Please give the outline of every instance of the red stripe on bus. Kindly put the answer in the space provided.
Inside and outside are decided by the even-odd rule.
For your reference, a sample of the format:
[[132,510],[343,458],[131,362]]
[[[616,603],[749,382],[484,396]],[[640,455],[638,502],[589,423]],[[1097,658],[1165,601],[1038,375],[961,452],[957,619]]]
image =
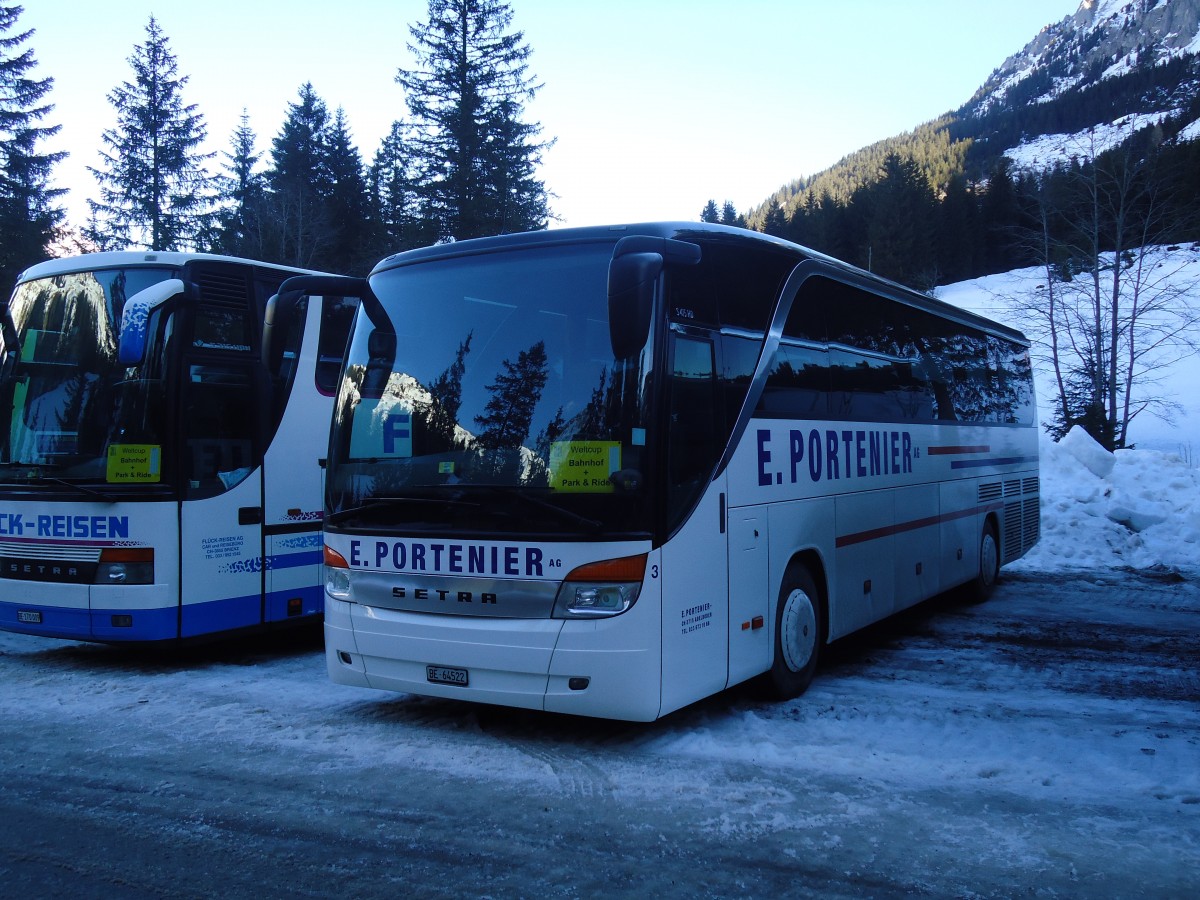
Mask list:
[[965,454],[986,453],[991,451],[990,445],[951,445],[949,446],[930,446],[926,452],[930,455],[950,455]]
[[987,512],[1002,509],[1004,504],[995,503],[905,522],[836,537],[835,548],[841,548],[905,532],[933,526],[946,522]]

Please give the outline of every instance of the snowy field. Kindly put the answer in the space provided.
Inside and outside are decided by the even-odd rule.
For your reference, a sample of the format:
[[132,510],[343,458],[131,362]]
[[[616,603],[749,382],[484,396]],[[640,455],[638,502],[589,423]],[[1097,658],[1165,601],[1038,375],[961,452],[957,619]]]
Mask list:
[[1080,434],[1043,450],[1043,540],[1027,558],[1008,568],[995,598],[977,607],[940,597],[833,647],[807,695],[776,705],[738,688],[646,726],[579,720],[353,689],[328,682],[317,633],[164,656],[0,633],[0,881],[7,896],[138,897],[593,897],[859,897],[1190,897],[1200,895],[1200,474],[1179,457],[1144,450],[1107,454]]

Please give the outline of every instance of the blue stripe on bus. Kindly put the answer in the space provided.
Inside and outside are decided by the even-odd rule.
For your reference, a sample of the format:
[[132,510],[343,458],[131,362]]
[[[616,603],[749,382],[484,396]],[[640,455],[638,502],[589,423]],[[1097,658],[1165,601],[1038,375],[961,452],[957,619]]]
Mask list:
[[[152,641],[176,638],[179,611],[174,606],[160,609],[121,610],[117,609],[96,610],[58,607],[27,603],[0,602],[0,627],[7,631],[70,640],[133,641]],[[23,623],[18,620],[17,612],[40,613],[40,623]],[[113,615],[131,617],[129,627],[112,625]]]
[[268,559],[268,568],[275,570],[322,564],[323,558],[323,549],[302,552],[272,555]]
[[[117,642],[158,641],[172,640],[179,636],[180,608],[174,605],[156,609],[79,609],[0,601],[0,629],[11,632],[68,640]],[[262,621],[262,597],[254,594],[186,606],[182,608],[183,638],[259,625]],[[273,592],[267,598],[267,622],[321,615],[324,609],[324,586],[311,585],[300,588]],[[301,604],[300,615],[288,615],[288,602],[298,598]],[[40,615],[40,622],[32,623],[19,621],[18,612]],[[127,617],[128,625],[113,625],[113,616]]]

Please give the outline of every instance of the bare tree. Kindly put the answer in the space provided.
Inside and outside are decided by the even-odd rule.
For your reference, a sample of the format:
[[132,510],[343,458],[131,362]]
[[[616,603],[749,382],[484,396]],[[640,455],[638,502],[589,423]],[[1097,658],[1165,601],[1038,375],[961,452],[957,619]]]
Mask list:
[[1045,282],[1034,298],[1024,298],[1020,305],[1032,330],[1047,342],[1057,395],[1051,432],[1059,436],[1075,424],[1083,425],[1098,442],[1113,450],[1127,445],[1130,423],[1146,410],[1169,420],[1177,405],[1156,391],[1162,371],[1200,346],[1195,330],[1199,318],[1196,288],[1178,276],[1186,261],[1163,248],[1178,220],[1163,187],[1165,179],[1152,145],[1126,139],[1117,148],[1100,152],[1096,135],[1091,132],[1069,164],[1042,174],[1035,182],[1031,223],[1021,238],[1045,269]]

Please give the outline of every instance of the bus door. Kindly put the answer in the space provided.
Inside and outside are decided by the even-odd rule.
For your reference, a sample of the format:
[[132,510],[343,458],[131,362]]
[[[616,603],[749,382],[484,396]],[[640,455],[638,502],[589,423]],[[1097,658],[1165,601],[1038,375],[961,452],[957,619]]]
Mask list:
[[263,504],[259,459],[255,451],[259,438],[259,381],[250,362],[194,357],[184,362],[180,416],[183,438],[184,500],[181,506],[181,637],[260,624],[263,619]]
[[305,306],[303,328],[291,328],[285,344],[272,420],[278,423],[264,452],[263,469],[266,557],[266,588],[265,619],[270,622],[323,611],[321,523],[323,471],[319,463],[326,451],[334,385],[349,328],[349,307],[339,298],[312,297]]
[[713,466],[722,448],[715,418],[717,407],[712,342],[704,337],[672,335],[672,373],[669,392],[669,422],[666,430],[669,520],[683,522],[662,548],[663,581],[662,636],[662,710],[666,712],[723,689],[728,684],[730,579],[728,565],[729,537],[725,522],[726,479],[711,480]]

